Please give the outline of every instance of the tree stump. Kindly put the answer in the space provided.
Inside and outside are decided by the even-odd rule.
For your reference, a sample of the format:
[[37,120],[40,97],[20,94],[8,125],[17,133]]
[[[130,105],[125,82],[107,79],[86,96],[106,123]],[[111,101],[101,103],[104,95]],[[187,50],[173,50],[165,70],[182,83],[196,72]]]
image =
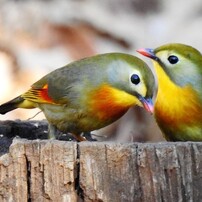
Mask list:
[[164,201],[168,202],[179,201],[202,201],[202,143],[193,143],[189,142],[185,143],[133,143],[129,144],[107,143],[86,143],[88,142],[79,144],[80,156],[80,183],[83,193],[84,201],[125,201],[136,202],[142,201],[146,202],[151,201]]
[[115,202],[124,201],[146,201],[144,202],[153,201],[200,201],[202,197],[202,143],[194,143],[190,142],[184,143],[126,143],[104,142],[85,142],[79,143],[54,140],[35,140],[15,139],[9,149],[9,152],[0,157],[0,201],[84,201],[88,202],[93,201]]

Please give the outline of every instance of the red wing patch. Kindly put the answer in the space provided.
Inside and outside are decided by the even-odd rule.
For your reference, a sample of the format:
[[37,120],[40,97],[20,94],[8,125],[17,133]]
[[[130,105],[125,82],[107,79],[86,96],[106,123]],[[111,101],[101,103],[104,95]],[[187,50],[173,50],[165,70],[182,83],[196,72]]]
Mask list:
[[48,84],[47,84],[45,85],[44,86],[44,87],[40,89],[36,89],[32,88],[22,95],[21,97],[25,98],[27,100],[38,103],[43,103],[56,104],[48,94]]

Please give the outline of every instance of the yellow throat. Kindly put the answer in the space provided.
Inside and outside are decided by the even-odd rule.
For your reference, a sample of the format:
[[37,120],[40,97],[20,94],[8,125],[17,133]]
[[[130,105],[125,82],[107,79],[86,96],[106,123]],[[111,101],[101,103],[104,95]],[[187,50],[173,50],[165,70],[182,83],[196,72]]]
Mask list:
[[168,125],[169,123],[169,127],[172,127],[178,130],[181,126],[189,124],[193,124],[201,121],[201,114],[198,112],[202,110],[199,102],[198,101],[199,99],[196,93],[192,87],[190,86],[181,87],[172,82],[168,76],[157,62],[154,61],[154,66],[157,74],[158,80],[158,85],[159,87],[156,99],[155,108],[155,115],[159,125]]

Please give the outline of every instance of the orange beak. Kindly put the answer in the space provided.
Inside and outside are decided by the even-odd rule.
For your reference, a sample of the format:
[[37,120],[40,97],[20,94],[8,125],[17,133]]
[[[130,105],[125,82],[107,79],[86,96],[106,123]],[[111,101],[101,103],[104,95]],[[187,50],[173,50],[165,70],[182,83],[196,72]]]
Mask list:
[[154,106],[153,102],[151,98],[148,98],[146,99],[141,96],[140,95],[139,99],[143,106],[146,110],[147,111],[153,114],[154,110]]
[[140,48],[142,49],[138,49],[137,52],[141,54],[154,60],[158,61],[159,59],[155,54],[153,49],[147,48]]

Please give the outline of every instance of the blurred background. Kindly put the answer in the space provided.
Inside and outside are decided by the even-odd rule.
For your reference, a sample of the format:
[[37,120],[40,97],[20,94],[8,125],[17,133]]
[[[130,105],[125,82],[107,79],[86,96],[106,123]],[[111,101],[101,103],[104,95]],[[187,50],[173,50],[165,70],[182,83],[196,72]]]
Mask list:
[[[202,23],[202,0],[196,0],[189,1],[179,0],[114,0],[18,0],[0,0],[0,104],[24,92],[36,81],[49,72],[70,62],[85,57],[100,53],[113,52],[123,52],[133,54],[143,59],[152,67],[151,61],[142,57],[136,53],[136,49],[143,47],[147,47],[154,48],[165,43],[176,42],[186,43],[202,51],[202,37],[201,33]],[[108,135],[115,136],[120,141],[162,141],[164,140],[152,116],[145,112],[141,109],[136,107],[130,110],[127,114],[114,124],[103,129],[93,132],[98,135]],[[0,117],[1,120],[16,119],[20,119],[25,120],[34,116],[39,110],[31,110],[19,109]],[[43,113],[41,113],[32,119],[38,120],[44,119]]]

